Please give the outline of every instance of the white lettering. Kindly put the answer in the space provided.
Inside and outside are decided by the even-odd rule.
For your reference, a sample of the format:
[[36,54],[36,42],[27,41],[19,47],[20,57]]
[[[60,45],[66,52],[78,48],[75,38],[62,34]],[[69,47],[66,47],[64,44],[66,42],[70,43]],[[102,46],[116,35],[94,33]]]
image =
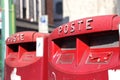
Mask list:
[[68,28],[69,28],[67,24],[64,26],[64,32],[65,34],[68,33]]
[[17,34],[15,35],[17,40],[19,41],[19,38],[20,34]]
[[[58,29],[58,34],[62,33],[63,32],[65,34],[69,33],[68,32],[72,33],[76,31],[74,30],[78,30],[81,31],[81,29],[85,28],[85,30],[91,30],[92,29],[91,22],[94,20],[90,19],[86,19],[85,23],[83,20],[78,20],[78,21],[66,24],[64,26],[60,26]],[[82,26],[82,24],[83,24],[83,25]],[[76,25],[76,26],[75,27],[75,25]],[[84,28],[81,28],[82,27]]]
[[87,19],[86,22],[86,28],[87,30],[92,29],[91,25],[90,24],[91,21],[94,21],[91,19]]
[[16,37],[13,37],[13,42],[16,42]]
[[71,26],[71,30],[70,31],[71,33],[75,31],[75,26],[74,28],[75,23],[72,23]]
[[81,25],[83,22],[83,20],[79,20],[81,21],[78,21],[78,23],[79,27],[78,25],[79,29],[77,30],[81,30]]
[[23,41],[24,39],[24,34],[16,34],[16,35],[9,37],[7,41],[10,42]]
[[59,26],[58,31],[58,33],[61,33],[62,31],[62,26]]
[[24,40],[24,34],[20,34],[20,40]]

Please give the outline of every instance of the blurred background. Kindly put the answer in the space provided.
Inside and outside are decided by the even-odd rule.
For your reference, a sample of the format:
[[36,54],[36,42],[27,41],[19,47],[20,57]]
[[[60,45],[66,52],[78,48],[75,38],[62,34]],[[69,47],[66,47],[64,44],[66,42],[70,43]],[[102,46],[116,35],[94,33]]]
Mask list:
[[78,19],[88,17],[100,15],[108,15],[115,14],[119,15],[120,13],[120,8],[119,3],[120,5],[120,0],[0,0],[0,77],[3,77],[0,79],[3,79],[4,73],[4,66],[5,50],[5,42],[6,38],[13,34],[17,32],[24,31],[36,31],[46,33],[51,33],[54,29],[62,24]]

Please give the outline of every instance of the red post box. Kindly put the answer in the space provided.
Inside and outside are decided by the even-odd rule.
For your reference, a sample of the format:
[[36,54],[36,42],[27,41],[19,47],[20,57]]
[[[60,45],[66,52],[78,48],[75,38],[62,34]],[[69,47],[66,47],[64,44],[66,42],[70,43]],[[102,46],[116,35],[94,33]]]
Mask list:
[[49,40],[49,44],[50,44],[48,49],[49,53],[48,60],[49,61],[48,66],[48,79],[51,80],[120,80],[119,74],[120,72],[120,47],[119,43],[120,29],[119,31],[120,25],[120,16],[114,15],[105,15],[103,16],[98,16],[85,18],[73,21],[62,25],[55,29],[51,34]]
[[48,34],[40,33],[32,31],[23,31],[25,32],[20,32],[16,33],[11,36],[7,38],[6,43],[6,51],[5,68],[5,79],[3,80],[47,80],[47,77],[45,77],[47,74],[47,61],[48,45]]

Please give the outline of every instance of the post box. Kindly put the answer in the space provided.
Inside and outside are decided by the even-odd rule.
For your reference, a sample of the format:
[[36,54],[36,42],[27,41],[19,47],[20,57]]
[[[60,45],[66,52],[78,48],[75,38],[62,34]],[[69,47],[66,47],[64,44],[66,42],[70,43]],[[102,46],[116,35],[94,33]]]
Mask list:
[[33,31],[22,31],[24,32],[19,32],[14,34],[7,38],[6,43],[6,50],[5,67],[5,75],[4,80],[47,80],[47,77],[44,76],[47,76],[47,57],[48,49],[47,51],[48,45],[48,36],[49,34],[35,32]]
[[120,47],[119,43],[120,29],[119,31],[120,25],[120,16],[114,15],[102,15],[104,16],[99,16],[89,17],[73,21],[62,25],[57,28],[50,34],[48,50],[49,51],[48,62],[48,79],[51,80],[120,80],[120,75],[119,77],[120,69]]

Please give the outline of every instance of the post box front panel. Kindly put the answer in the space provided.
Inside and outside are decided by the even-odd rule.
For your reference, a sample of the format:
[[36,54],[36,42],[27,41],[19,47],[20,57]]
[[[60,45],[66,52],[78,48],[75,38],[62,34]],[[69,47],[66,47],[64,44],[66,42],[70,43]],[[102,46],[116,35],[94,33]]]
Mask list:
[[[47,51],[48,51],[46,47],[49,47],[47,46],[48,44],[48,34],[39,33],[30,31],[25,31],[27,32],[19,32],[9,37],[8,38],[6,41],[6,51],[5,68],[5,80],[27,80],[25,79],[33,80],[33,77],[36,80],[43,80],[43,79],[45,80],[48,79],[43,76],[47,74],[47,58],[46,60],[47,56]],[[24,40],[20,41],[22,40],[19,41],[17,37],[16,40],[18,41],[13,42],[11,41],[15,35],[17,35],[18,34],[24,34]],[[37,41],[38,37],[40,40],[41,41]],[[36,51],[36,48],[41,49]],[[40,54],[43,56],[38,56],[38,54]],[[10,40],[11,42],[8,41]],[[39,43],[39,47],[38,45]],[[42,43],[42,47],[41,45]],[[41,50],[42,48],[42,52]],[[14,77],[15,76],[17,77]]]
[[[88,77],[92,79],[89,80],[101,80],[101,76],[103,79],[104,80],[108,80],[109,78],[109,70],[117,70],[120,68],[119,65],[119,39],[118,26],[120,22],[118,16],[102,16],[97,17],[92,17],[92,22],[90,19],[89,29],[86,29],[86,26],[87,22],[82,24],[81,23],[82,27],[81,29],[78,33],[77,29],[78,27],[80,28],[76,21],[71,22],[61,26],[56,29],[51,33],[49,41],[50,42],[49,53],[49,65],[48,70],[50,76],[49,77],[49,78],[53,78],[53,77],[58,80],[68,79],[68,78],[73,80],[73,79],[77,80],[81,79],[84,80],[88,80],[87,76]],[[87,20],[88,18],[84,19],[82,20]],[[90,27],[90,26],[95,26],[91,28]],[[99,77],[97,76],[99,73]],[[118,22],[113,22],[116,21]],[[73,23],[74,25],[71,24]]]

